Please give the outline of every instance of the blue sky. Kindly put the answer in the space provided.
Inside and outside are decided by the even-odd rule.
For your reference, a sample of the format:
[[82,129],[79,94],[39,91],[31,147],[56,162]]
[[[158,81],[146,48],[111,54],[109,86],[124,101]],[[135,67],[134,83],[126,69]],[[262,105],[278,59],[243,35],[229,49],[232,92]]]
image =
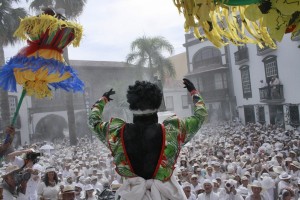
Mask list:
[[[184,42],[184,18],[182,14],[179,14],[177,9],[173,4],[173,0],[88,0],[83,13],[77,20],[84,28],[84,36],[79,47],[77,48],[69,47],[69,59],[108,61],[124,61],[126,56],[130,51],[130,43],[137,38],[144,35],[149,36],[163,36],[175,47],[175,54],[181,53],[185,51],[185,49],[182,45]],[[8,58],[15,55],[20,48],[26,44],[23,42],[13,47],[5,47],[5,57]]]

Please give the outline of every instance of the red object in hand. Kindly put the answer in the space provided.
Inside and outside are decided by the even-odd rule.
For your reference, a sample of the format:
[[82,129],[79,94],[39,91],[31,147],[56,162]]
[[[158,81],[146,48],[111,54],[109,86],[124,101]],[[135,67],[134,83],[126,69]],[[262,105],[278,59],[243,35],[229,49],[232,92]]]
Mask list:
[[294,24],[291,25],[286,28],[286,29],[285,33],[289,33],[293,32],[296,27],[296,25]]

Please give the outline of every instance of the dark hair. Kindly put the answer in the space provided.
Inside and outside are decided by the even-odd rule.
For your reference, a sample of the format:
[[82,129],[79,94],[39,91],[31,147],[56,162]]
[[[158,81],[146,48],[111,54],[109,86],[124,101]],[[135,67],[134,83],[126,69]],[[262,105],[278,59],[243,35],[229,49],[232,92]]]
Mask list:
[[127,101],[129,104],[129,108],[132,110],[145,110],[149,109],[154,110],[152,109],[157,109],[160,107],[162,99],[162,93],[159,87],[155,84],[151,83],[147,81],[136,81],[134,85],[129,86],[127,93]]
[[[47,187],[50,185],[49,182],[48,173],[50,172],[47,172],[44,176],[43,182],[44,182]],[[58,177],[56,172],[54,172],[54,180],[57,185],[58,182]]]

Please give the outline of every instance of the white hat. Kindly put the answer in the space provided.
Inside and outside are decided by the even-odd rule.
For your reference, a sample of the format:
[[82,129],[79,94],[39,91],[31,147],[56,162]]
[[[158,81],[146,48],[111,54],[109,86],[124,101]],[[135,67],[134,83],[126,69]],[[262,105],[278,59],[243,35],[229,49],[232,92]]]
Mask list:
[[262,179],[265,177],[270,177],[269,173],[264,173],[259,177]]
[[280,166],[274,166],[273,169],[274,172],[278,174],[280,174],[285,170]]
[[190,177],[193,178],[198,178],[198,175],[196,174],[194,174]]
[[275,187],[275,181],[270,177],[265,176],[261,181],[261,183],[262,187],[266,189],[270,189]]
[[209,179],[205,179],[203,182],[203,186],[205,184],[209,184],[213,185],[212,181]]
[[294,161],[289,165],[292,165],[297,168],[300,169],[300,163],[298,161]]
[[97,180],[99,178],[97,176],[93,176],[92,175],[91,180]]
[[37,163],[33,165],[32,169],[34,170],[38,170],[39,172],[43,172],[44,171],[42,166],[39,164]]
[[46,168],[45,173],[51,172],[55,172],[56,170],[54,167],[50,166]]
[[17,165],[10,165],[6,167],[5,171],[2,176],[3,177],[8,175],[20,169],[19,168]]
[[228,155],[226,155],[225,158],[225,160],[231,160],[230,156]]
[[249,187],[258,187],[263,188],[261,182],[257,181],[259,180],[254,180],[252,184],[249,184]]
[[118,189],[123,185],[121,184],[116,180],[114,180],[111,184],[111,189],[112,191],[116,191]]
[[184,182],[182,185],[182,187],[183,189],[187,187],[191,187],[191,184],[188,182]]
[[84,191],[94,190],[93,186],[91,184],[87,184],[89,185],[86,185],[84,189],[86,190]]
[[250,172],[248,171],[247,171],[242,175],[247,176],[251,176]]
[[283,172],[279,175],[279,179],[290,179],[291,178],[291,174],[290,176],[287,172]]
[[63,189],[63,193],[72,192],[76,191],[75,190],[75,187],[72,185],[65,185]]

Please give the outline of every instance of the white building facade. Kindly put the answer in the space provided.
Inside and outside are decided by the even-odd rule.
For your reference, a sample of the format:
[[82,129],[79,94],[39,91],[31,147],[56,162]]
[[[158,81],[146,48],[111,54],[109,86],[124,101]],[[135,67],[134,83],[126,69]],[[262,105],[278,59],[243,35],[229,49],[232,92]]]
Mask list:
[[[300,94],[298,91],[300,84],[300,80],[298,76],[300,75],[299,56],[300,50],[298,47],[300,41],[293,41],[290,39],[290,35],[286,35],[281,43],[277,42],[278,49],[273,49],[265,48],[261,49],[255,45],[251,44],[240,47],[230,45],[231,52],[230,56],[232,61],[232,76],[237,105],[237,110],[240,120],[244,123],[248,123],[275,124],[289,129],[294,127],[295,128],[299,126]],[[276,77],[280,80],[279,85],[271,85],[272,77]]]
[[[209,111],[209,117],[210,121],[219,120],[229,120],[238,117],[243,124],[251,123],[274,124],[288,129],[298,127],[300,124],[299,120],[300,110],[300,93],[297,92],[300,85],[300,68],[299,64],[300,58],[300,50],[298,47],[300,41],[291,41],[290,35],[286,35],[281,43],[277,43],[278,49],[273,49],[265,48],[261,49],[255,45],[249,44],[239,47],[231,45],[217,49],[210,41],[199,42],[191,33],[186,35],[186,43],[184,44],[187,54],[188,72],[187,76],[197,85],[201,92]],[[279,84],[275,86],[269,84],[274,76],[279,79]]]
[[234,118],[236,114],[235,113],[236,102],[235,101],[232,83],[231,72],[232,64],[231,66],[230,51],[230,47],[224,47],[219,49],[213,46],[211,42],[207,41],[201,42],[193,36],[193,32],[185,35],[186,41],[184,45],[186,47],[187,57],[188,72],[185,76],[190,79],[200,91],[201,94],[205,102],[209,114],[208,119],[209,122],[224,121],[230,120]]

